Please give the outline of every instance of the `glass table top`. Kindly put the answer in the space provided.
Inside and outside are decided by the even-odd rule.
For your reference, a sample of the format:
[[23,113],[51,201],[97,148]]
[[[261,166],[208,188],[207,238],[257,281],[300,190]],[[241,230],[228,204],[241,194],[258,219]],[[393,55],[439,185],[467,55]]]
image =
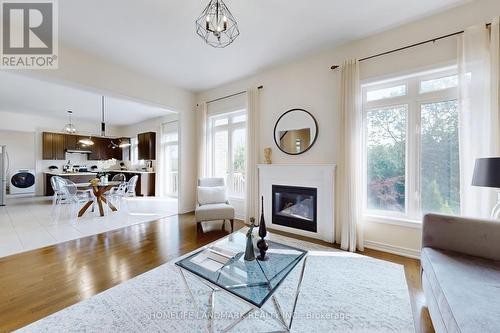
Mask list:
[[[274,292],[287,276],[308,252],[306,251],[275,242],[266,240],[269,246],[265,261],[254,260],[250,261],[244,261],[244,253],[246,245],[246,235],[242,232],[237,232],[175,263],[176,265],[229,292],[260,308]],[[255,245],[258,239],[254,236],[254,248],[257,257],[258,251]]]

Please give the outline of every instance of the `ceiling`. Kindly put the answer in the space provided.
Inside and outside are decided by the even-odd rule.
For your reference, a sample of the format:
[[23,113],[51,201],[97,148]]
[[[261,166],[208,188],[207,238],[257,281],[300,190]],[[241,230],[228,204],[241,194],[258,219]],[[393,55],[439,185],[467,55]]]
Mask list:
[[[0,75],[0,111],[12,112],[67,119],[66,110],[72,110],[74,114],[73,119],[99,123],[101,119],[101,95],[96,93],[39,80],[20,75],[13,74],[2,71]],[[106,96],[105,103],[105,120],[107,124],[119,126],[133,124],[152,118],[172,114],[168,110],[126,99]]]
[[470,1],[468,0],[313,0],[224,0],[239,23],[241,34],[233,44],[223,49],[215,49],[205,44],[195,33],[194,22],[209,0],[150,0],[146,1],[100,0],[65,0],[59,2],[60,14],[60,34],[62,43],[85,51],[143,74],[192,91],[204,90],[253,74],[261,70],[337,44],[361,38],[435,13]]

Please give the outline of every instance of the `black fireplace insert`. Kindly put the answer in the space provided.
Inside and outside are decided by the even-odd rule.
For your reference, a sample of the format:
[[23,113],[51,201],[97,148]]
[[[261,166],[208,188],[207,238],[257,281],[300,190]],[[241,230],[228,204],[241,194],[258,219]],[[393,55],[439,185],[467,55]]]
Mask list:
[[317,188],[300,187],[279,185],[272,185],[272,223],[275,224],[312,232],[317,232]]

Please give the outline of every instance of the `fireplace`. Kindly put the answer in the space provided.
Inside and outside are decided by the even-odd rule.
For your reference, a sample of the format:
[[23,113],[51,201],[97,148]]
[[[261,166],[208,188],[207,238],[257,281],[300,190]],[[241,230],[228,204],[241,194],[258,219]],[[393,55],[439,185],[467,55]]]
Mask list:
[[278,185],[272,185],[272,223],[275,224],[292,228],[313,232],[317,232],[317,189],[315,188]]

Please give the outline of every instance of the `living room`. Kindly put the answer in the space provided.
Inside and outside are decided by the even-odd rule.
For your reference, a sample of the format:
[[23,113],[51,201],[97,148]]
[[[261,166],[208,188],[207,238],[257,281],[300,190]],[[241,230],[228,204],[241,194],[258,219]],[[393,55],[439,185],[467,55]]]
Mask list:
[[[55,64],[47,62],[26,68],[21,50],[10,54],[2,43],[2,68],[0,72],[0,146],[16,146],[18,132],[33,139],[33,163],[38,191],[28,198],[7,197],[6,206],[0,208],[0,240],[19,240],[16,250],[0,252],[0,331],[93,331],[244,332],[251,331],[380,332],[499,332],[498,318],[500,229],[496,187],[500,187],[500,113],[499,109],[500,3],[494,0],[396,1],[323,1],[293,5],[281,0],[248,2],[228,1],[127,3],[115,1],[46,1],[52,5]],[[80,136],[94,140],[108,139],[123,150],[127,139],[142,133],[156,133],[154,152],[158,156],[135,165],[131,155],[114,162],[108,173],[120,173],[120,160],[130,172],[153,172],[157,190],[151,196],[126,195],[129,178],[123,182],[102,178],[73,183],[90,198],[72,204],[66,191],[60,198],[41,192],[45,169],[53,165],[63,170],[67,159],[42,159],[43,132],[59,133],[66,123],[75,125]],[[175,210],[166,209],[169,185],[169,121],[176,121],[177,172]],[[7,11],[24,10],[21,1],[2,1],[2,29],[13,29],[4,18]],[[33,224],[55,238],[51,243],[31,241]],[[98,176],[110,159],[107,155],[98,161]],[[119,193],[117,201],[100,192]],[[93,164],[90,155],[78,164]],[[88,208],[80,216],[82,203]],[[9,42],[18,36],[11,31]]]

